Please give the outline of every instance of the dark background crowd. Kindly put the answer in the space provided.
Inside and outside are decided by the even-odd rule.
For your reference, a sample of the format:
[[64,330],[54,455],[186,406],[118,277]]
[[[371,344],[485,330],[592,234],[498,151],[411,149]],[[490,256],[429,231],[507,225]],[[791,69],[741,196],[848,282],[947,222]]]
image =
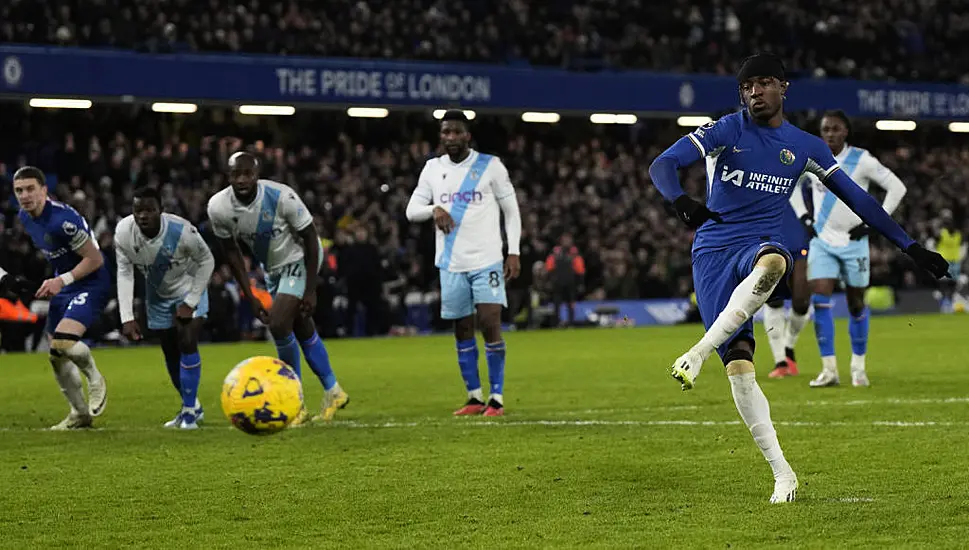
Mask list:
[[[0,5],[0,42],[134,49],[143,52],[205,51],[417,59],[554,66],[577,70],[642,69],[730,74],[746,54],[767,49],[783,55],[793,75],[967,82],[969,60],[959,39],[969,30],[968,1],[957,0],[833,2],[829,0],[760,2],[740,0],[659,3],[642,0],[597,0],[549,2],[462,0],[451,1],[293,0],[286,2],[215,0],[7,0]],[[207,198],[227,184],[223,168],[230,153],[246,148],[261,157],[263,176],[294,187],[312,211],[328,257],[319,291],[318,320],[328,336],[395,333],[425,322],[442,329],[436,307],[438,284],[431,224],[408,224],[403,212],[423,163],[437,152],[437,122],[427,113],[394,113],[382,120],[353,119],[337,112],[303,111],[292,117],[244,117],[227,108],[204,108],[191,115],[159,115],[140,105],[100,105],[81,111],[32,109],[19,102],[0,102],[0,266],[38,280],[50,274],[18,223],[9,179],[17,167],[30,163],[44,169],[57,198],[74,206],[88,219],[113,271],[113,227],[129,212],[133,189],[150,184],[161,187],[165,209],[198,224],[220,261],[210,287],[211,315],[207,336],[214,340],[260,337],[207,227]],[[517,188],[523,217],[522,277],[510,284],[508,320],[532,325],[558,322],[535,317],[541,306],[561,299],[547,261],[555,246],[571,240],[583,261],[574,276],[576,299],[684,298],[692,293],[689,232],[671,216],[649,178],[647,167],[659,152],[689,130],[668,119],[643,119],[631,126],[597,126],[580,117],[566,117],[556,125],[526,124],[512,116],[482,114],[471,124],[476,148],[501,156]],[[951,212],[954,226],[969,235],[969,138],[933,126],[913,132],[878,132],[860,120],[849,142],[871,149],[910,189],[895,216],[922,243],[936,235],[943,210]],[[874,238],[872,256],[872,284],[912,289],[920,284],[907,260],[885,240]],[[687,191],[698,198],[704,194],[703,165],[699,163],[684,173]],[[816,132],[817,113],[791,113],[792,123]],[[415,319],[413,304],[428,304],[429,319]],[[117,310],[107,309],[105,334],[117,325]],[[258,267],[252,267],[253,280],[262,281]],[[571,260],[556,264],[572,271]]]
[[668,3],[649,0],[558,0],[551,2],[468,0],[286,0],[65,0],[61,1],[5,0],[0,7],[0,41],[71,46],[107,47],[156,52],[203,51],[427,60],[558,66],[574,70],[644,69],[666,71],[734,74],[740,59],[767,46],[789,61],[791,71],[804,75],[873,79],[967,81],[969,58],[964,53],[965,35],[969,30],[965,0],[866,0],[852,3],[836,0],[674,0]]

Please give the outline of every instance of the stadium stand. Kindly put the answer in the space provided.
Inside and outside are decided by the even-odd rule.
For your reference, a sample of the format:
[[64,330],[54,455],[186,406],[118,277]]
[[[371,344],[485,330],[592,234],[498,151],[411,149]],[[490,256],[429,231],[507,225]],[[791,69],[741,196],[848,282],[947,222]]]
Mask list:
[[[144,185],[161,185],[166,209],[192,220],[210,238],[204,206],[209,196],[226,184],[221,168],[230,153],[248,147],[264,160],[264,175],[295,187],[313,211],[331,258],[320,294],[319,319],[331,336],[356,333],[381,334],[407,323],[407,297],[432,295],[438,289],[430,227],[408,224],[402,213],[424,160],[436,152],[436,121],[427,114],[396,114],[378,122],[349,118],[341,113],[311,112],[295,118],[245,117],[226,109],[207,109],[189,117],[158,114],[140,106],[101,106],[85,111],[54,111],[0,103],[0,116],[20,133],[0,135],[0,228],[3,232],[2,251],[7,266],[39,280],[47,267],[35,254],[15,218],[16,204],[8,182],[16,166],[35,163],[47,172],[56,195],[76,207],[91,223],[111,262],[113,227],[129,211],[132,189]],[[554,126],[525,124],[512,117],[482,116],[473,124],[476,144],[502,156],[518,188],[523,212],[523,276],[511,288],[544,303],[552,298],[542,264],[563,231],[572,231],[588,266],[581,296],[587,299],[686,297],[692,291],[689,243],[648,179],[647,166],[663,147],[685,131],[669,120],[649,119],[629,127],[601,127],[584,120],[566,119]],[[859,128],[857,142],[866,145],[910,187],[896,217],[921,242],[931,238],[939,212],[948,208],[965,233],[969,233],[969,150],[964,138],[924,131],[911,136]],[[220,340],[251,336],[251,314],[241,309],[224,267],[213,278],[210,338]],[[890,243],[873,239],[872,284],[908,288],[920,285],[906,260]],[[367,322],[358,328],[346,314],[349,295],[380,297],[364,302]],[[704,178],[701,166],[689,170],[685,183],[692,194],[703,195]],[[817,126],[815,120],[805,116],[796,121],[807,127]]]
[[967,81],[969,59],[962,48],[967,22],[953,6],[961,2],[902,2],[883,0],[852,2],[783,0],[769,3],[746,0],[653,2],[646,0],[600,0],[541,2],[512,2],[410,0],[388,3],[371,0],[293,1],[285,2],[217,0],[198,2],[187,0],[76,0],[64,3],[11,0],[0,6],[0,42],[119,48],[150,52],[231,52],[548,65],[578,70],[633,69],[734,74],[737,62],[753,51],[770,49],[786,58],[794,74],[879,80]]

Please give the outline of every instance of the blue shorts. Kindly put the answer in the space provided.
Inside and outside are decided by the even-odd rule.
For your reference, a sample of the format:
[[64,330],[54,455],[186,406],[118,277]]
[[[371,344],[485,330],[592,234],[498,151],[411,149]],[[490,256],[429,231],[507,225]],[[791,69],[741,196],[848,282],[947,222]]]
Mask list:
[[808,258],[808,280],[827,279],[842,279],[848,287],[868,288],[870,279],[870,253],[868,237],[857,240],[850,241],[846,247],[833,247],[819,238],[815,238],[811,240]]
[[111,290],[110,285],[95,283],[74,287],[74,285],[69,285],[51,299],[46,324],[46,332],[50,334],[54,333],[57,326],[63,319],[70,319],[80,323],[87,329],[91,328],[100,317],[111,297]]
[[787,250],[791,253],[795,260],[802,258],[806,258],[808,251],[811,237],[792,209],[788,208],[782,215],[782,231],[783,235],[782,242]]
[[957,261],[949,262],[949,272],[950,277],[957,282],[961,273],[961,262]]
[[[781,243],[774,241],[741,244],[723,249],[702,250],[693,252],[693,276],[698,308],[705,327],[707,331],[726,306],[734,290],[751,272],[757,260],[766,250],[775,249],[783,254],[787,260],[787,275],[793,263],[789,252]],[[735,334],[717,349],[719,356],[723,357],[732,341],[742,338],[754,343],[753,316],[738,329]],[[773,300],[787,297],[790,293],[787,276],[784,276],[768,300]]]
[[[178,298],[162,298],[155,296],[149,296],[146,300],[147,315],[148,319],[147,323],[150,330],[166,330],[173,327],[175,322],[177,307],[183,303],[184,297]],[[209,303],[207,290],[203,292],[200,300],[195,309],[193,319],[206,318],[209,310]]]
[[[266,278],[267,289],[274,298],[278,293],[291,295],[297,298],[302,298],[305,292],[306,287],[307,275],[305,268],[305,259],[301,259],[296,261],[286,264],[267,273]],[[323,261],[323,253],[321,249],[318,262],[317,271],[319,271]]]
[[453,320],[468,317],[475,314],[475,304],[500,304],[507,307],[503,266],[500,262],[491,266],[471,272],[452,272],[445,270],[440,270],[441,295],[441,314],[443,319]]

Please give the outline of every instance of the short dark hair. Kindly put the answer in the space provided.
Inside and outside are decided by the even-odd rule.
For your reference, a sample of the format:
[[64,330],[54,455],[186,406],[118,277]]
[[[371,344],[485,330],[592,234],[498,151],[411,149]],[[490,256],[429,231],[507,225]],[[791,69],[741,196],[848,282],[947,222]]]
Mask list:
[[156,187],[152,186],[143,186],[135,190],[133,194],[133,199],[153,199],[159,203],[159,206],[161,203],[161,197],[159,191]]
[[13,181],[17,181],[29,179],[36,179],[42,187],[46,185],[46,179],[43,171],[36,167],[32,166],[23,166],[14,173]]
[[447,121],[458,121],[463,123],[466,125],[470,122],[463,110],[455,109],[448,109],[444,114],[441,119],[442,122]]
[[843,122],[850,136],[851,130],[851,124],[849,118],[843,110],[838,109],[836,110],[830,110],[823,112],[822,119],[826,117],[838,118]]

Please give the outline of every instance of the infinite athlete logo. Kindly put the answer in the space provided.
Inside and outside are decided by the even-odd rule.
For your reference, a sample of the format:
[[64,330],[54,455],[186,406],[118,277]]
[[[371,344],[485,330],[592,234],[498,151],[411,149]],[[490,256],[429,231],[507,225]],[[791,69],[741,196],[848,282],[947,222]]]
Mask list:
[[454,193],[442,193],[440,197],[440,201],[442,204],[453,203],[465,203],[469,204],[483,201],[483,194],[479,191],[475,190],[473,191],[469,191]]

